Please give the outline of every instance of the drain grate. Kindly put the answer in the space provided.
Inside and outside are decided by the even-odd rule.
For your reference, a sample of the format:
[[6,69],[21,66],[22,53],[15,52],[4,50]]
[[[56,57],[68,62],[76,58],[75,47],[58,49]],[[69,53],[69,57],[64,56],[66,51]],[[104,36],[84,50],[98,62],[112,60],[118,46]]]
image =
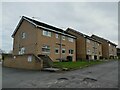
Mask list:
[[96,79],[87,77],[82,80],[88,82],[94,82],[98,80]]

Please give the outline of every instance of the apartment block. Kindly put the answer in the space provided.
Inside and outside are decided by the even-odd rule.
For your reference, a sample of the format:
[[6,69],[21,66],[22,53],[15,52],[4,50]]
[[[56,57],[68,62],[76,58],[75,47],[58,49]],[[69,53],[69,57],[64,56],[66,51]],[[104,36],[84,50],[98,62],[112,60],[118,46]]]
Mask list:
[[102,56],[102,47],[101,42],[98,41],[94,39],[89,36],[75,30],[70,28],[69,27],[66,31],[71,34],[77,37],[76,44],[76,49],[77,47],[76,52],[77,56],[77,60],[81,60],[81,59],[85,60],[86,59],[91,60],[100,59]]
[[117,57],[117,51],[116,47],[117,45],[108,40],[103,38],[96,35],[94,35],[90,36],[98,41],[100,41],[102,45],[102,48],[103,58],[109,59],[112,58],[110,59],[114,58],[113,59]]
[[76,37],[59,28],[46,24],[37,20],[33,19],[23,16],[17,26],[12,36],[14,41],[13,46],[13,54],[16,55],[33,54],[39,57],[41,55],[45,55],[49,56],[52,60],[52,61],[57,62],[61,60],[77,61],[76,60]]

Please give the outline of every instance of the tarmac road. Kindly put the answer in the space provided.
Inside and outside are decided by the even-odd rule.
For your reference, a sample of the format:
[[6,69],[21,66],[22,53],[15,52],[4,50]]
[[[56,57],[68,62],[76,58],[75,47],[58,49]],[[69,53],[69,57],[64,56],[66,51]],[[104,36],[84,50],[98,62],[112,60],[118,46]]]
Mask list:
[[8,68],[3,67],[3,76],[3,80],[2,84],[3,88],[117,88],[118,86],[118,61],[110,61],[112,62],[107,62],[102,64],[96,65],[82,69],[80,69],[72,71],[62,72],[55,72],[37,71],[33,71],[23,70]]

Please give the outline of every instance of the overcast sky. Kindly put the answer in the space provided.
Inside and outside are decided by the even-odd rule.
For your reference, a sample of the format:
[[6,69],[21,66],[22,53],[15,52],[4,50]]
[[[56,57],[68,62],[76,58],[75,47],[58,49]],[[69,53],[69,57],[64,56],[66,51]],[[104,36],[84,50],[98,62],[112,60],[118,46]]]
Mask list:
[[81,32],[85,34],[90,35],[94,34],[100,36],[109,40],[117,44],[118,44],[118,3],[116,2],[80,2],[74,3],[62,2],[64,3],[56,2],[58,3],[52,2],[44,2],[46,3],[38,2],[15,2],[6,2],[2,3],[2,49],[6,51],[12,50],[13,45],[13,41],[11,36],[14,31],[16,26],[18,23],[20,19],[20,16],[25,15],[31,17],[35,17],[40,21],[47,23],[51,25],[56,26],[65,30],[66,28],[70,27]]

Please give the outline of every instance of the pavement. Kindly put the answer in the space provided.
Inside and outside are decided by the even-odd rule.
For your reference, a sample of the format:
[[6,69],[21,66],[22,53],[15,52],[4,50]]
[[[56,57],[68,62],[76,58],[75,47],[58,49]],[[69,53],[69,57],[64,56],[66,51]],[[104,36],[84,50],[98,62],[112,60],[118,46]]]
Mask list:
[[112,62],[108,62],[101,64],[92,66],[81,69],[76,70],[72,71],[59,72],[55,72],[39,71],[19,70],[21,69],[6,68],[4,66],[2,69],[2,79],[3,79],[2,83],[2,87],[5,88],[117,88],[118,86],[118,61],[110,61]]

